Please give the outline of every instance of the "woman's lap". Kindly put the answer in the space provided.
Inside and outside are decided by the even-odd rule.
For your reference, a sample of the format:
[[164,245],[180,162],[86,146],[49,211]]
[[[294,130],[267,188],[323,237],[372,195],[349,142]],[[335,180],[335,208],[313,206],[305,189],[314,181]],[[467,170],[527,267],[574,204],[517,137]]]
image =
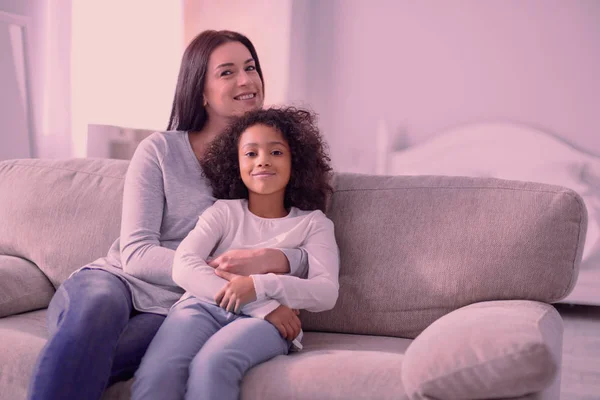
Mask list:
[[[51,335],[38,360],[30,387],[30,398],[56,398],[70,395],[64,387],[70,386],[77,390],[78,396],[86,395],[90,398],[97,398],[107,384],[131,377],[143,355],[148,344],[165,317],[158,315],[133,312],[131,294],[126,284],[113,274],[102,270],[84,269],[66,280],[58,289],[49,306],[48,313],[48,327]],[[68,365],[64,364],[64,359],[69,359]]]

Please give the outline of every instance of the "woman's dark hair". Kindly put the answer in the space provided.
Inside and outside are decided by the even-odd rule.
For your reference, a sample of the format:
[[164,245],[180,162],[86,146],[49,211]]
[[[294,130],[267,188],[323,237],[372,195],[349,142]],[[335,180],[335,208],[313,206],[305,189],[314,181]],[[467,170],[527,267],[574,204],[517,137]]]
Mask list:
[[233,199],[248,198],[248,191],[241,178],[238,157],[239,139],[246,129],[257,124],[261,124],[277,129],[287,141],[291,154],[291,176],[285,192],[284,208],[293,206],[303,210],[325,210],[328,195],[333,191],[329,183],[332,171],[326,145],[316,125],[316,115],[309,111],[292,107],[284,108],[274,108],[251,111],[233,120],[230,126],[212,142],[200,162],[203,169],[203,175],[209,180],[215,197],[221,199]]
[[207,116],[203,100],[203,94],[210,55],[220,45],[230,42],[240,42],[248,49],[255,63],[256,70],[260,77],[264,94],[264,81],[259,59],[253,44],[246,36],[236,32],[224,30],[219,31],[207,30],[197,35],[187,47],[183,55],[180,68],[173,102],[167,130],[192,131],[199,131],[204,127]]

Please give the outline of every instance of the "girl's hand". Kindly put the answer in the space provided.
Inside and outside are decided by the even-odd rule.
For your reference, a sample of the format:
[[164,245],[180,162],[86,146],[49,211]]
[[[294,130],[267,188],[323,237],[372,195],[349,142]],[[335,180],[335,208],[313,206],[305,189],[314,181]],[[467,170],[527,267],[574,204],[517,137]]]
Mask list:
[[300,332],[301,328],[301,322],[297,314],[297,310],[293,310],[283,305],[281,305],[266,316],[265,319],[277,328],[282,336],[283,337],[290,341],[296,338]]
[[238,314],[243,306],[256,300],[256,294],[254,284],[251,277],[238,275],[217,269],[214,271],[218,276],[229,281],[229,283],[225,286],[216,294],[215,299],[216,304],[227,311]]
[[280,273],[289,273],[290,269],[288,259],[281,250],[268,248],[262,249],[235,249],[229,250],[208,262],[208,265],[218,270],[232,273],[237,275],[248,276],[253,274]]

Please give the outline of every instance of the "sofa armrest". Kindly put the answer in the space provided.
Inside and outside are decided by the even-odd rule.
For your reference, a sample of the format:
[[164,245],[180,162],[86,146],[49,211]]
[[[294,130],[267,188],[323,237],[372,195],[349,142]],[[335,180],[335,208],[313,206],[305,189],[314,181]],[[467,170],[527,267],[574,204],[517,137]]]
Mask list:
[[16,257],[4,255],[0,255],[0,317],[3,317],[47,307],[55,291],[53,286],[42,272],[38,269],[36,265],[24,259]]
[[543,398],[559,398],[563,324],[561,317],[554,307],[545,303],[521,300],[477,302],[456,310],[440,318],[424,330],[407,349],[402,369],[402,381],[410,398],[433,398],[440,399],[473,398],[510,398],[543,391]]

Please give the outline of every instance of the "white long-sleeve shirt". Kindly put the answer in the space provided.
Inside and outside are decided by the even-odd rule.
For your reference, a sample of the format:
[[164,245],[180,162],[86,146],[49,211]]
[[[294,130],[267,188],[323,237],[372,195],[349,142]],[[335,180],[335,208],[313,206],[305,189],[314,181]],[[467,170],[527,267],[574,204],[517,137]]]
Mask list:
[[314,312],[323,311],[333,308],[338,297],[339,251],[335,240],[333,223],[320,211],[305,211],[292,207],[288,215],[281,218],[263,218],[255,215],[249,211],[247,200],[219,200],[203,212],[194,228],[178,247],[175,254],[173,269],[173,280],[187,291],[181,299],[192,296],[215,305],[214,298],[218,291],[229,282],[218,277],[213,268],[207,265],[206,260],[211,254],[215,257],[232,248],[303,248],[308,254],[308,271],[306,279],[297,276],[269,274],[251,276],[254,282],[257,300],[242,307],[242,313],[262,319],[281,304],[294,309],[304,309]]

